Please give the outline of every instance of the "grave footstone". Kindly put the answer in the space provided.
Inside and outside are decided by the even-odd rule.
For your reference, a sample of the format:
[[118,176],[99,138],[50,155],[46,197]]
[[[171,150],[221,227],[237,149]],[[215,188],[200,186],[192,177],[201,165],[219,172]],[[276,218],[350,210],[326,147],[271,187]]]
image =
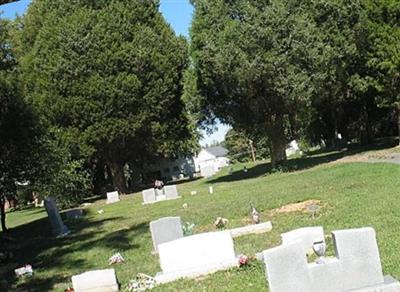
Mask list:
[[120,201],[119,196],[119,195],[118,191],[115,191],[111,192],[107,192],[107,204],[115,203]]
[[233,240],[228,230],[227,231],[213,232],[203,233],[185,237],[172,241],[158,245],[160,264],[162,272],[157,274],[155,279],[159,283],[164,283],[173,281],[177,279],[186,277],[191,278],[238,266],[238,260],[235,256]]
[[183,232],[182,225],[180,217],[166,217],[150,222],[150,229],[154,248],[154,252],[157,253],[158,251],[158,245],[164,243],[172,241],[183,237]]
[[106,269],[100,270],[89,271],[72,277],[72,281],[73,287],[75,292],[110,292],[119,291],[119,287],[117,281],[114,269]]
[[176,185],[167,185],[169,186],[164,186],[164,192],[167,200],[168,199],[175,199],[179,197]]
[[52,230],[52,234],[55,236],[61,236],[70,233],[69,229],[68,228],[63,222],[60,215],[58,210],[54,199],[50,197],[44,200],[44,203],[47,214],[50,221]]
[[144,204],[151,203],[155,202],[156,200],[156,194],[154,188],[150,188],[142,191],[143,201]]

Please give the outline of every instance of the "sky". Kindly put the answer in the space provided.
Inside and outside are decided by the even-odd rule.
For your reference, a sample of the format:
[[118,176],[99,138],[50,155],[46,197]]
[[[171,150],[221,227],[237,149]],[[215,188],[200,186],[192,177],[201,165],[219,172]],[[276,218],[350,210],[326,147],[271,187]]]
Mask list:
[[[190,0],[161,0],[160,11],[178,35],[189,37],[189,28],[191,23],[193,8],[189,1]],[[7,18],[14,18],[17,14],[22,16],[31,1],[29,0],[20,0],[20,1],[3,5],[0,8],[3,12],[2,17]],[[215,133],[208,135],[202,130],[203,139],[199,142],[203,146],[208,145],[216,141],[220,142],[224,140],[225,134],[229,130],[229,126],[217,122]]]

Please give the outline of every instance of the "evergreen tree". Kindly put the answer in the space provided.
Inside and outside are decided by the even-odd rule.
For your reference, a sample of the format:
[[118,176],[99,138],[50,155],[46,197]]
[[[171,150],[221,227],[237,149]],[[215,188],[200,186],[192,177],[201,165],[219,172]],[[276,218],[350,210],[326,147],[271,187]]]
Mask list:
[[141,167],[144,161],[149,161],[161,156],[172,156],[179,152],[187,151],[188,141],[191,137],[191,131],[181,98],[182,92],[182,77],[187,61],[187,45],[185,39],[176,36],[160,14],[158,1],[115,1],[63,0],[58,1],[46,0],[36,0],[31,5],[22,23],[23,28],[19,36],[19,53],[21,60],[21,67],[26,83],[25,91],[45,115],[51,125],[62,132],[68,139],[76,144],[72,149],[74,157],[78,159],[83,158],[88,161],[92,158],[105,162],[111,172],[114,187],[123,192],[127,192],[123,166],[128,163],[134,167]]
[[298,1],[272,1],[256,2],[246,1],[194,0],[195,11],[191,31],[191,55],[196,76],[196,91],[201,98],[204,115],[212,119],[216,117],[238,129],[263,131],[268,138],[272,164],[274,165],[286,159],[285,151],[287,140],[287,136],[290,132],[291,123],[300,120],[295,117],[301,115],[309,104],[313,89],[313,68],[320,49],[318,35],[310,10],[310,1],[305,1],[299,5]]

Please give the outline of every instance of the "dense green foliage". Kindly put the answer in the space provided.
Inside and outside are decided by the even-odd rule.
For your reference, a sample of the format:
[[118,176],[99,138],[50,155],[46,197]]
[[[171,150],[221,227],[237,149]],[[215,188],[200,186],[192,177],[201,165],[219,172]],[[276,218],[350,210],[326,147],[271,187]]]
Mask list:
[[298,5],[297,1],[273,1],[261,3],[242,1],[219,1],[200,0],[194,2],[196,8],[191,31],[192,42],[191,53],[196,74],[196,85],[199,95],[203,97],[203,107],[206,116],[214,115],[238,129],[244,129],[251,132],[256,128],[262,129],[270,142],[271,156],[273,163],[285,160],[285,148],[286,144],[285,125],[296,118],[310,101],[313,90],[310,73],[314,67],[319,48],[318,35],[307,5]]
[[398,109],[399,95],[399,1],[322,0],[314,1],[281,1],[275,0],[263,2],[195,0],[194,5],[196,10],[191,31],[191,55],[193,63],[189,92],[198,103],[192,102],[203,112],[198,118],[208,123],[217,118],[247,132],[263,132],[269,142],[271,158],[273,162],[285,159],[284,150],[287,140],[303,138],[318,145],[323,140],[327,146],[338,146],[337,141],[339,134],[346,140],[355,140],[369,144],[374,137],[397,134],[392,118],[392,108]]
[[10,38],[11,24],[4,20],[0,19],[0,205],[2,230],[6,231],[4,207],[6,198],[10,199],[16,196],[17,190],[17,183],[24,183],[34,178],[37,167],[37,162],[34,154],[40,142],[40,129],[38,120],[32,109],[23,99],[20,91],[16,66],[17,64],[11,49]]
[[188,150],[185,142],[191,138],[188,121],[181,98],[183,72],[187,61],[186,39],[176,37],[159,12],[157,1],[62,1],[38,0],[33,2],[22,22],[22,30],[18,39],[22,73],[25,83],[25,92],[37,105],[53,127],[61,130],[63,134],[74,145],[72,154],[75,159],[95,160],[106,164],[110,170],[114,187],[123,192],[127,191],[124,173],[124,165],[129,164],[132,169],[140,169],[143,164],[161,156],[170,156]]

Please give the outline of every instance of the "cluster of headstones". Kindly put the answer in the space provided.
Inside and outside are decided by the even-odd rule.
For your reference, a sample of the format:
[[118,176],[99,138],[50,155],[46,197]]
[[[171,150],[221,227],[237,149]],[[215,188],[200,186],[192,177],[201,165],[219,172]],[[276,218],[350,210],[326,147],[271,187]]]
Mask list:
[[175,185],[169,185],[165,186],[161,189],[152,188],[148,189],[142,191],[143,203],[144,204],[150,204],[165,200],[170,200],[180,198],[180,197],[177,190],[177,186]]
[[[266,273],[270,291],[275,292],[307,291],[311,292],[324,291],[360,291],[364,292],[381,291],[393,292],[400,291],[400,283],[389,276],[384,277],[382,271],[375,231],[371,228],[364,228],[333,231],[332,236],[336,256],[328,259],[321,263],[307,263],[307,253],[312,249],[314,242],[325,242],[323,227],[308,227],[298,229],[282,234],[282,245],[262,252],[262,257],[266,266]],[[166,283],[184,277],[195,277],[236,266],[238,262],[234,249],[233,237],[251,233],[259,233],[269,231],[272,227],[270,222],[223,231],[203,233],[184,237],[180,217],[165,217],[150,223],[150,229],[153,242],[154,253],[158,253],[162,272],[158,273],[155,278],[157,283]],[[71,278],[76,291],[119,291],[114,269],[89,271]],[[63,236],[70,232],[62,220],[54,200],[50,198],[45,198],[45,207],[55,236]],[[73,211],[70,215],[72,219],[82,215],[81,211]]]
[[187,277],[191,278],[237,266],[238,262],[234,249],[233,237],[249,234],[263,233],[272,230],[271,222],[267,222],[223,231],[203,233],[184,237],[182,229],[181,217],[164,217],[150,223],[150,230],[153,242],[154,253],[158,253],[162,271],[157,274],[155,278],[157,283],[166,283],[180,278]]

